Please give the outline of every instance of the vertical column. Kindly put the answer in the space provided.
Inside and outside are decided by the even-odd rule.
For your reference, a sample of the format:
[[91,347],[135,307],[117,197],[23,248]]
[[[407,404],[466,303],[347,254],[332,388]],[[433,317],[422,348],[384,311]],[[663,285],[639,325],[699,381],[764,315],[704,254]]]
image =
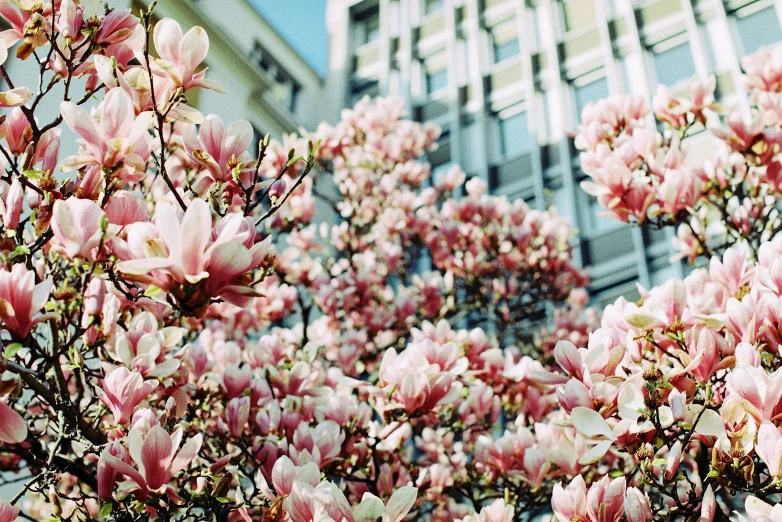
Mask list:
[[534,30],[528,19],[528,9],[525,2],[519,0],[516,4],[516,17],[519,46],[521,57],[522,74],[529,132],[535,139],[531,152],[532,173],[534,185],[536,207],[542,210],[546,208],[544,177],[540,146],[548,140],[544,130],[543,136],[538,135],[540,129],[546,129],[543,124],[542,111],[537,110],[545,103],[536,91],[531,47],[527,35],[532,34]]
[[408,110],[411,109],[411,65],[413,57],[412,44],[412,24],[408,22],[411,20],[411,0],[400,0],[399,5],[400,27],[400,44],[398,65],[399,67],[399,93],[402,97]]
[[[726,40],[723,44],[724,51],[729,55],[725,58],[730,62],[730,71],[731,79],[735,89],[735,93],[738,98],[740,111],[745,118],[749,118],[750,114],[750,109],[749,98],[746,90],[742,87],[744,82],[743,75],[740,64],[740,57],[733,37],[728,16],[723,0],[713,0],[714,11],[715,19],[718,20]],[[777,12],[781,12],[778,7],[782,5],[782,1],[776,2]]]
[[[471,88],[471,104],[478,108],[475,113],[475,125],[478,130],[473,136],[476,142],[470,144],[470,153],[480,155],[477,160],[472,162],[478,169],[474,174],[489,182],[488,160],[490,156],[488,151],[489,143],[487,138],[488,132],[488,125],[486,109],[487,105],[484,77],[486,66],[484,62],[481,43],[484,35],[480,22],[481,16],[479,0],[466,0],[464,7],[466,11],[465,21],[466,25],[468,51],[470,56],[474,58],[475,62],[472,66],[468,66],[466,71],[469,84]],[[461,148],[461,143],[451,143],[455,146]]]
[[[684,13],[686,24],[688,37],[695,65],[696,72],[703,80],[710,74],[711,70],[709,57],[706,51],[700,28],[695,17],[692,0],[681,0],[682,9]],[[730,34],[726,32],[726,37]]]
[[446,54],[448,58],[448,107],[450,126],[450,133],[451,145],[450,149],[451,161],[457,164],[462,165],[461,136],[461,112],[459,92],[459,66],[461,59],[457,42],[458,37],[455,17],[454,0],[444,0],[444,13],[447,37],[446,46]]
[[594,0],[595,8],[595,16],[600,40],[601,52],[603,53],[604,63],[603,65],[606,73],[606,77],[609,85],[609,91],[613,94],[623,94],[625,89],[620,69],[615,56],[613,42],[610,35],[608,11],[605,0]]
[[389,86],[390,64],[392,58],[390,52],[391,24],[390,7],[390,0],[379,0],[379,17],[380,27],[379,50],[381,64],[379,74],[379,92],[385,94],[389,94]]
[[[562,73],[562,68],[556,34],[561,34],[557,12],[557,7],[552,0],[539,0],[537,7],[542,23],[547,22],[549,26],[540,28],[541,50],[547,54],[547,72],[550,77],[550,83],[548,90],[552,103],[561,109],[557,113],[552,112],[551,123],[555,129],[563,129],[570,125],[569,121],[565,122],[565,115],[562,106],[569,106],[569,102],[564,98],[567,94],[563,84]],[[576,190],[569,142],[567,136],[562,135],[558,144],[559,161],[564,189],[574,210],[573,221],[580,226],[579,221],[578,203],[576,197]],[[574,238],[577,242],[573,247],[573,254],[574,262],[579,266],[583,266],[583,256],[581,238]]]
[[345,107],[350,86],[350,79],[352,63],[353,35],[354,31],[351,21],[349,6],[345,0],[330,0],[327,5],[327,12],[326,16],[330,39],[329,68],[327,75],[327,91],[326,95],[329,100],[329,104],[332,109],[327,118],[331,121],[338,121],[341,110]]

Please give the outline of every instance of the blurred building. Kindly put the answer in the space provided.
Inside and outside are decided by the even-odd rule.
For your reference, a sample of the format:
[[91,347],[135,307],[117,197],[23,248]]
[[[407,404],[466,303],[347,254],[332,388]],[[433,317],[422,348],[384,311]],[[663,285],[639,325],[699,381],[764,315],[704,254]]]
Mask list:
[[782,0],[527,0],[356,0],[329,0],[327,22],[332,44],[327,85],[331,113],[327,119],[335,119],[340,109],[367,95],[400,95],[416,120],[437,122],[443,129],[440,148],[429,156],[436,176],[453,164],[461,165],[468,174],[486,179],[493,193],[523,198],[538,209],[552,205],[570,218],[580,233],[575,250],[580,263],[591,268],[593,295],[598,303],[612,302],[618,295],[633,295],[636,280],[648,287],[682,275],[684,266],[670,262],[672,231],[644,231],[596,216],[599,204],[578,187],[583,178],[574,144],[565,131],[576,129],[581,110],[587,103],[612,94],[635,93],[650,99],[658,82],[676,92],[681,91],[693,75],[717,77],[717,95],[722,103],[748,111],[748,100],[742,90],[740,57],[782,41]]
[[[218,114],[227,123],[242,119],[250,121],[258,138],[268,133],[277,138],[302,128],[313,129],[326,115],[322,110],[323,81],[307,62],[288,44],[246,0],[159,0],[153,17],[157,20],[167,16],[178,20],[184,32],[195,26],[205,27],[211,45],[204,66],[209,67],[208,77],[219,82],[227,94],[201,89],[190,90],[186,95],[190,104],[205,114]],[[32,58],[26,61],[11,60],[6,66],[10,74],[19,84],[33,86],[37,84],[38,66]],[[39,110],[41,114],[57,114],[62,96],[61,85],[44,98]],[[112,0],[111,6],[115,8],[130,8],[137,17],[141,8],[145,9],[153,0]],[[66,130],[64,144],[75,143],[75,137]],[[74,89],[77,95],[83,91],[83,82],[76,82]]]
[[[170,17],[178,21],[185,31],[196,24],[205,28],[210,39],[210,48],[205,65],[209,67],[209,78],[219,81],[228,94],[221,94],[211,91],[199,90],[193,104],[204,114],[217,113],[227,122],[245,118],[252,123],[258,135],[269,133],[276,137],[305,128],[314,128],[322,118],[321,110],[322,80],[312,68],[271,26],[246,0],[164,0],[157,3],[155,18]],[[124,0],[136,15],[139,8],[150,4],[151,0]]]

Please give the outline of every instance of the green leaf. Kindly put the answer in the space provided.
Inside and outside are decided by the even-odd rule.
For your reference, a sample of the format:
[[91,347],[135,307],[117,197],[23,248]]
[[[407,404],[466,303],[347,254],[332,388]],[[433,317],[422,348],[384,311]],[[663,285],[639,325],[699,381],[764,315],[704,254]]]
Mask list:
[[28,178],[32,180],[38,180],[42,177],[48,173],[42,170],[34,169],[23,170],[23,175]]
[[152,297],[157,295],[161,293],[162,291],[159,287],[152,285],[144,292],[144,296],[148,297]]
[[113,508],[113,503],[111,502],[106,502],[101,508],[99,512],[99,517],[101,518],[105,518],[109,516],[112,512]]
[[4,357],[8,359],[13,357],[23,346],[21,343],[13,343],[5,347],[4,353]]
[[305,159],[301,156],[297,156],[292,158],[287,162],[286,167],[289,167],[295,163],[300,160],[304,160]]
[[216,500],[221,503],[223,504],[227,504],[232,502],[229,498],[225,497],[216,497]]
[[707,477],[717,477],[719,476],[719,472],[717,470],[711,469],[707,475]]

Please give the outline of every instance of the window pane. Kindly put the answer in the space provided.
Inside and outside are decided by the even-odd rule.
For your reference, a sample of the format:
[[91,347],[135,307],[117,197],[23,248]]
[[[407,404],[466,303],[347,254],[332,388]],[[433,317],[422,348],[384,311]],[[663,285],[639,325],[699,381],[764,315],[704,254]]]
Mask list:
[[565,31],[567,32],[592,24],[595,19],[594,0],[565,0],[562,4]]
[[658,82],[667,86],[672,86],[684,80],[690,79],[695,73],[695,68],[690,48],[689,43],[685,43],[661,52],[653,54],[656,73]]
[[443,69],[438,71],[432,72],[427,72],[426,83],[427,81],[427,92],[430,94],[445,88],[447,85],[448,80],[447,75],[447,69]]
[[379,14],[375,14],[363,20],[363,42],[364,44],[372,42],[379,38],[380,34]]
[[517,156],[529,150],[531,146],[532,139],[529,131],[526,112],[521,112],[500,120],[501,153],[505,157],[510,157]]
[[595,102],[609,95],[609,90],[607,78],[602,78],[600,79],[575,88],[575,92],[577,115],[580,118],[581,113],[586,105],[591,102]]
[[768,7],[748,16],[737,20],[737,24],[744,54],[751,54],[758,50],[760,47],[772,45],[782,41],[782,30],[779,19],[773,7]]
[[424,0],[424,8],[425,14],[430,14],[436,12],[440,10],[444,7],[444,0]]
[[495,63],[499,63],[503,61],[519,54],[519,44],[518,39],[513,39],[500,43],[494,42],[494,59]]

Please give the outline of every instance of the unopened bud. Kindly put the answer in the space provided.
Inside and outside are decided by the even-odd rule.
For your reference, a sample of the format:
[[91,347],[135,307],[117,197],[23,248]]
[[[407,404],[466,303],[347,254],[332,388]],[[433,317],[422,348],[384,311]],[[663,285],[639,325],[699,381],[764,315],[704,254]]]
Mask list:
[[229,472],[224,475],[221,479],[217,485],[215,489],[215,497],[225,497],[227,494],[231,484],[233,481],[233,474]]
[[60,500],[54,486],[50,486],[48,492],[48,497],[49,503],[51,507],[53,516],[57,518],[62,517],[62,508]]
[[280,179],[274,182],[271,186],[269,190],[269,197],[272,204],[276,204],[276,203],[282,196],[285,192],[287,188],[287,184],[285,180]]
[[674,421],[680,421],[684,420],[686,400],[686,392],[683,393],[676,389],[674,389],[669,393],[668,400]]

